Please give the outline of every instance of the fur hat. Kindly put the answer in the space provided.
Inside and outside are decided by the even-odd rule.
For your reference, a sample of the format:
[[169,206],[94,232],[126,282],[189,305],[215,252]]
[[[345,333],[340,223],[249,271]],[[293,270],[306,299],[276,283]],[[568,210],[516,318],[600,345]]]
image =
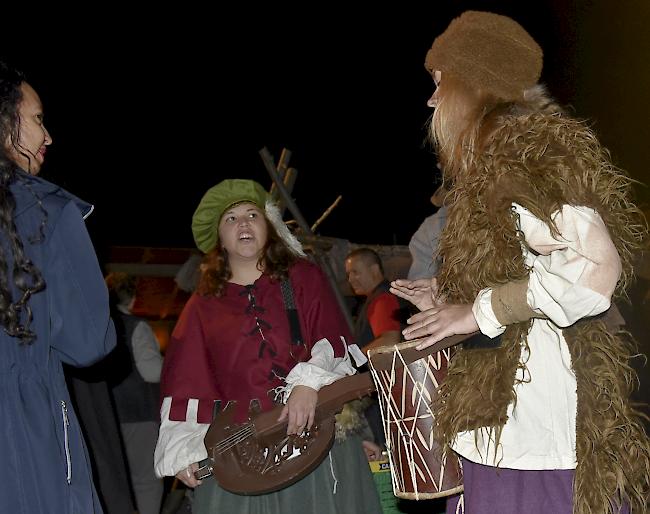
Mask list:
[[425,67],[432,75],[437,69],[444,74],[450,74],[472,87],[486,91],[505,101],[522,99],[524,90],[536,84],[541,75],[543,56],[542,50],[530,35],[516,22],[508,17],[488,12],[466,11],[452,21],[444,33],[436,38],[426,56]]
[[276,205],[271,202],[268,194],[260,184],[252,180],[238,179],[226,179],[209,189],[202,198],[192,218],[192,230],[194,239],[197,246],[202,252],[209,253],[217,246],[219,223],[224,212],[233,205],[244,202],[248,202],[257,206],[265,212],[265,216],[274,228],[279,237],[284,241],[292,252],[297,255],[305,256],[300,243],[283,222],[280,212]]

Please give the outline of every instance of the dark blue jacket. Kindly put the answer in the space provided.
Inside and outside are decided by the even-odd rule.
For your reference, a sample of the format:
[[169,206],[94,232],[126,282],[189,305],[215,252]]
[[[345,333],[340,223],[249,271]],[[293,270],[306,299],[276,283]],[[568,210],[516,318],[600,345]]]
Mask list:
[[[93,207],[81,201],[54,184],[21,172],[11,188],[16,200],[15,221],[27,255],[43,274],[47,287],[29,300],[34,315],[30,328],[38,335],[31,344],[20,344],[19,340],[0,329],[0,514],[85,514],[102,513],[93,485],[89,460],[76,416],[71,406],[62,368],[62,362],[77,366],[87,366],[101,359],[115,346],[115,331],[109,316],[108,296],[95,253],[83,220]],[[9,270],[13,265],[7,235],[0,231],[0,239]],[[39,242],[29,242],[37,235],[44,220],[44,238]]]

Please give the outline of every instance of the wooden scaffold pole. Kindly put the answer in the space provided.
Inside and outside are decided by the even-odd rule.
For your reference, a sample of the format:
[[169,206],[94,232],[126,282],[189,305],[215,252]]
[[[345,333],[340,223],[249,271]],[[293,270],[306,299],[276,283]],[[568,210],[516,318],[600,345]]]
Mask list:
[[[271,178],[273,183],[272,191],[277,191],[279,197],[292,214],[300,229],[308,236],[313,238],[314,234],[311,228],[296,205],[279,173],[273,158],[268,150],[265,146],[259,152],[265,167]],[[325,254],[319,246],[314,244],[313,249],[315,259],[325,273],[331,286],[342,313],[351,331],[354,331],[353,321],[344,298],[336,283],[336,279]],[[288,157],[284,157],[286,152],[284,151],[280,161],[285,167],[288,166]]]

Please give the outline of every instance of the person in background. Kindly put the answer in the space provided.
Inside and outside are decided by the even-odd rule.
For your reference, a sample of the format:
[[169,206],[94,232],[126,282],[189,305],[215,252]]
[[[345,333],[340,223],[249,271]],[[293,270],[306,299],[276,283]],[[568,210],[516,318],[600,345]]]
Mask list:
[[[203,439],[212,420],[214,401],[236,401],[235,423],[247,420],[251,401],[255,400],[263,411],[273,408],[277,400],[285,403],[279,421],[287,421],[287,435],[299,435],[313,426],[318,389],[355,372],[348,350],[348,328],[324,273],[306,258],[299,243],[283,222],[278,207],[268,201],[268,194],[256,181],[229,178],[209,189],[203,197],[193,217],[192,228],[197,247],[206,254],[198,289],[186,304],[172,335],[166,354],[161,383],[162,391],[161,426],[155,456],[156,471],[159,476],[175,476],[194,490],[193,514],[224,513],[284,514],[291,511],[305,514],[350,512],[374,514],[382,510],[357,428],[349,425],[346,435],[338,437],[328,456],[316,469],[294,484],[278,491],[259,495],[237,495],[222,489],[215,479],[197,480],[194,473],[207,454]],[[291,297],[296,310],[284,307]]]
[[401,338],[401,324],[402,308],[397,297],[389,292],[390,285],[384,274],[383,266],[379,255],[373,250],[369,248],[358,248],[350,253],[345,259],[345,267],[348,280],[355,295],[365,297],[365,301],[357,316],[355,328],[355,342],[366,355],[369,349],[398,343]]
[[[390,285],[385,276],[381,259],[375,251],[369,248],[358,248],[350,253],[345,260],[345,267],[349,283],[354,293],[366,298],[357,315],[355,326],[355,342],[365,354],[372,348],[395,345],[401,341],[402,320],[406,318],[398,298],[389,292]],[[380,410],[376,394],[372,394],[372,400],[365,410],[365,415],[372,431],[375,441],[380,447],[384,447],[386,442]]]
[[409,243],[409,249],[412,259],[407,278],[411,280],[430,278],[434,277],[437,273],[440,266],[440,259],[438,255],[438,246],[440,237],[444,228],[447,216],[447,208],[444,204],[446,192],[445,188],[441,185],[435,191],[431,197],[431,203],[438,209],[435,213],[427,217],[413,235]]
[[119,272],[114,272],[107,275],[105,280],[108,288],[112,315],[117,333],[118,347],[112,360],[120,365],[112,367],[114,375],[109,379],[126,454],[131,484],[135,497],[138,514],[158,514],[161,508],[164,483],[154,474],[153,457],[159,431],[159,402],[160,390],[159,385],[163,362],[163,358],[160,352],[158,342],[152,329],[145,319],[133,315],[132,311],[136,298],[136,280],[133,276]]
[[415,304],[422,311],[412,317],[403,335],[408,339],[423,337],[419,350],[453,334],[483,333],[490,345],[458,347],[433,407],[438,441],[459,454],[463,463],[464,496],[448,502],[447,512],[457,512],[463,505],[468,513],[586,514],[595,513],[646,512],[650,488],[650,446],[637,412],[628,400],[636,379],[628,363],[635,350],[621,335],[609,331],[599,315],[609,308],[613,294],[623,294],[632,274],[632,251],[638,249],[646,231],[645,222],[631,199],[631,179],[611,163],[609,156],[587,125],[566,115],[537,83],[542,69],[542,50],[522,26],[510,18],[487,12],[467,11],[453,21],[428,52],[425,62],[437,88],[428,103],[435,110],[429,127],[452,198],[440,243],[441,269],[427,288],[407,280],[394,281],[392,291]]
[[116,413],[109,386],[110,377],[117,371],[111,366],[114,353],[118,350],[113,350],[108,356],[92,366],[81,368],[64,365],[64,371],[72,402],[79,421],[89,454],[96,489],[105,514],[132,514],[135,509],[132,497],[127,464]]
[[0,469],[0,512],[40,514],[97,514],[103,512],[93,484],[89,460],[76,414],[71,405],[62,365],[87,366],[107,355],[115,345],[115,331],[109,315],[108,295],[92,244],[84,223],[93,207],[54,184],[38,177],[52,139],[44,123],[44,112],[39,95],[20,72],[0,61],[0,326],[0,413],[4,427],[0,432],[0,453],[3,465]]

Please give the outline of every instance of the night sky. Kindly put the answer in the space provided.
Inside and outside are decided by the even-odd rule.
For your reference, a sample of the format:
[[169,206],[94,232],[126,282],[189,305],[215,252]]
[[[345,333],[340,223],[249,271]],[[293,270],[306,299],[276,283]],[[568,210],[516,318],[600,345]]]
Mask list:
[[[34,31],[26,24],[3,36],[0,55],[8,56],[24,70],[44,101],[47,125],[54,139],[42,175],[97,206],[87,225],[100,254],[110,245],[192,247],[190,217],[205,190],[225,178],[254,178],[269,187],[270,179],[257,152],[265,145],[277,159],[284,146],[293,152],[290,165],[299,171],[293,197],[311,225],[340,193],[344,200],[320,227],[320,234],[371,244],[406,244],[424,217],[434,212],[429,200],[436,180],[435,157],[423,143],[432,83],[422,64],[428,47],[454,16],[471,7],[514,16],[546,51],[542,80],[562,104],[569,104],[578,116],[590,119],[612,151],[616,162],[642,181],[650,163],[648,48],[649,2],[631,2],[635,7],[618,7],[619,1],[466,2],[436,0],[427,7],[393,3],[383,7],[304,3],[299,7],[254,7],[250,2],[229,10],[216,6],[214,15],[176,3],[177,11],[119,12],[76,13],[86,22],[73,25],[62,22]],[[620,107],[642,123],[633,127],[626,122]]]

